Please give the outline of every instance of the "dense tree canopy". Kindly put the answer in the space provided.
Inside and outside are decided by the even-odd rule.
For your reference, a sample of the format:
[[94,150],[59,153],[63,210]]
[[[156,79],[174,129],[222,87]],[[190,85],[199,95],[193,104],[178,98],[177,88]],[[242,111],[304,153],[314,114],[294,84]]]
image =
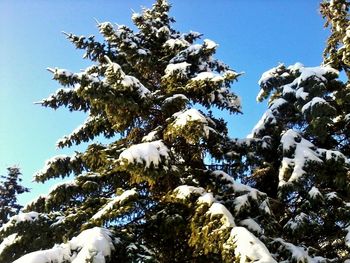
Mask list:
[[20,169],[14,166],[7,168],[7,175],[0,176],[1,180],[0,181],[0,226],[8,222],[10,217],[17,214],[23,206],[18,203],[17,199],[17,195],[24,193],[29,191],[29,189],[25,187],[20,184],[22,180],[21,175]]
[[[0,262],[30,263],[71,262],[258,262],[263,263],[286,262],[350,262],[350,229],[349,124],[349,105],[348,84],[339,79],[339,71],[348,71],[346,55],[339,55],[347,46],[348,5],[346,1],[330,1],[322,4],[322,13],[331,27],[332,35],[326,49],[324,65],[308,68],[299,63],[289,66],[281,64],[263,74],[259,82],[261,89],[257,101],[268,99],[268,109],[247,138],[237,139],[229,138],[225,120],[214,117],[211,111],[213,107],[233,113],[241,113],[240,99],[230,88],[240,74],[214,57],[218,44],[196,32],[182,33],[173,28],[174,19],[169,16],[170,5],[164,0],[157,0],[152,8],[133,14],[132,20],[137,29],[105,23],[97,24],[103,40],[66,33],[68,39],[79,49],[85,50],[84,57],[92,62],[91,66],[78,73],[56,68],[48,69],[63,87],[40,104],[52,108],[66,107],[71,111],[81,111],[87,114],[87,121],[57,143],[60,148],[69,147],[85,142],[89,143],[87,150],[71,156],[57,156],[47,161],[45,167],[34,176],[39,183],[55,178],[69,178],[27,206],[24,212],[14,216],[0,228]],[[216,160],[218,167],[229,167],[230,175],[207,164],[207,160]],[[97,142],[102,135],[104,143]]]

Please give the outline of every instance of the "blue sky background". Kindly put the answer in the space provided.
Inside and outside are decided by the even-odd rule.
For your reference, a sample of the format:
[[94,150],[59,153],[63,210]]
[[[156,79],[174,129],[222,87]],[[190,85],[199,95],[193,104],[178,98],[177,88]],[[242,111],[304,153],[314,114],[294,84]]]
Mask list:
[[[60,86],[51,79],[51,74],[44,69],[48,67],[66,68],[72,71],[78,71],[90,65],[89,61],[82,60],[82,51],[77,51],[65,38],[61,31],[71,32],[84,35],[98,35],[94,18],[101,22],[108,21],[131,26],[131,10],[140,11],[141,6],[150,7],[154,1],[146,0],[73,0],[50,1],[46,0],[0,0],[0,164],[0,174],[5,174],[7,166],[16,165],[21,168],[25,185],[33,189],[30,193],[19,196],[20,203],[26,203],[40,194],[46,193],[52,182],[44,185],[31,183],[32,175],[43,166],[46,160],[55,155],[71,153],[82,148],[75,148],[64,150],[57,150],[55,146],[57,140],[74,129],[86,118],[81,113],[71,113],[64,109],[57,110],[47,109],[33,103],[47,97]],[[227,121],[231,137],[245,137],[260,118],[266,107],[266,103],[256,103],[255,98],[259,90],[257,83],[262,73],[281,62],[288,65],[300,62],[307,66],[316,66],[321,63],[324,44],[329,32],[323,28],[323,21],[318,11],[319,0],[296,0],[292,1],[282,0],[190,0],[171,0],[173,7],[171,13],[177,21],[174,27],[180,31],[187,32],[191,30],[203,33],[205,38],[213,39],[219,46],[216,56],[236,70],[246,72],[233,86],[233,90],[242,98],[244,115],[239,116],[220,113]]]

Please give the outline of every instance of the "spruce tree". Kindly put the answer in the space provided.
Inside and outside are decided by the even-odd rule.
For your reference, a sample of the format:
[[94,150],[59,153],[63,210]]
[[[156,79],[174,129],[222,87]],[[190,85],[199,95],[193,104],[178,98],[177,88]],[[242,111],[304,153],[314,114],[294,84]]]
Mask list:
[[[291,258],[308,262],[339,262],[349,257],[348,231],[350,211],[349,205],[350,191],[349,165],[346,142],[347,138],[344,108],[338,102],[345,86],[338,78],[338,71],[328,66],[323,66],[308,68],[298,63],[288,67],[281,65],[263,74],[260,82],[261,92],[257,99],[269,98],[269,108],[254,129],[248,141],[252,140],[265,141],[263,147],[257,147],[255,156],[250,155],[248,163],[253,170],[251,180],[257,182],[257,187],[262,191],[268,180],[278,181],[275,187],[277,208],[283,211],[278,219],[283,230],[279,238],[275,239],[276,250],[289,250]],[[290,243],[296,244],[305,253],[301,254],[293,253],[295,248],[291,249]],[[280,260],[287,260],[283,256]]]
[[344,262],[350,259],[350,223],[349,130],[349,95],[348,80],[345,84],[339,76],[339,71],[344,70],[348,76],[348,47],[346,32],[348,25],[348,2],[335,0],[321,3],[322,14],[329,19],[326,25],[332,24],[332,32],[325,50],[325,60],[323,65],[316,67],[306,67],[299,62],[288,67],[282,64],[264,73],[259,81],[261,90],[257,97],[258,102],[268,99],[268,108],[247,139],[237,139],[232,142],[231,150],[226,157],[240,164],[236,170],[242,180],[271,196],[271,208],[279,224],[279,233],[266,244],[275,255],[278,262]]
[[0,181],[0,228],[3,224],[7,223],[10,217],[18,213],[23,206],[20,205],[17,200],[17,195],[27,192],[29,192],[29,189],[25,187],[20,184],[22,180],[21,175],[20,169],[14,166],[7,168],[8,173],[4,177],[4,175],[0,176],[1,180]]
[[320,10],[323,17],[326,20],[325,27],[329,27],[331,31],[331,34],[327,41],[326,47],[324,51],[324,63],[330,65],[334,68],[338,70],[343,70],[346,74],[348,80],[350,76],[350,37],[347,31],[350,29],[349,12],[350,3],[346,0],[334,0],[332,1],[324,1],[321,3]]
[[[227,149],[231,146],[225,122],[213,116],[209,110],[214,107],[234,113],[241,112],[239,98],[230,90],[231,84],[241,75],[214,57],[218,44],[208,39],[201,40],[201,34],[195,32],[181,33],[172,28],[174,20],[169,14],[170,5],[164,0],[157,0],[152,8],[132,15],[132,20],[136,27],[136,31],[124,25],[116,26],[108,22],[98,24],[98,28],[104,39],[101,43],[92,36],[88,37],[66,34],[68,39],[79,49],[85,50],[84,57],[92,62],[91,66],[79,73],[57,68],[48,69],[63,87],[40,104],[52,108],[66,107],[71,111],[81,111],[87,113],[87,119],[78,129],[58,142],[58,147],[62,148],[89,142],[87,150],[71,156],[57,156],[47,161],[45,167],[35,175],[35,180],[43,183],[50,179],[71,177],[72,181],[60,183],[50,191],[48,195],[40,197],[26,207],[26,212],[14,216],[0,230],[0,262],[34,263],[63,262],[162,262],[277,262],[265,245],[270,240],[266,235],[276,232],[278,223],[272,215],[267,195],[255,189],[237,182],[225,172],[206,169],[206,156],[225,163]],[[97,142],[97,135],[107,139],[104,144]]]

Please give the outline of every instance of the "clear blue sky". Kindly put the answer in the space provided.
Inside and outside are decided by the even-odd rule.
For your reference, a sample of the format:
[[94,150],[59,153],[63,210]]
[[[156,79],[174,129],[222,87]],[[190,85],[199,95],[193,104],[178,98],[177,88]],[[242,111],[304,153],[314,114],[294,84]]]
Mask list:
[[[47,192],[48,185],[31,184],[33,173],[42,168],[46,160],[55,155],[69,153],[78,149],[56,150],[55,142],[64,135],[68,134],[85,119],[84,115],[61,110],[55,111],[33,104],[55,91],[59,86],[45,69],[49,67],[57,67],[77,71],[91,64],[82,59],[82,52],[75,49],[60,32],[64,31],[87,35],[98,34],[94,18],[101,22],[106,21],[122,24],[131,25],[131,10],[139,11],[141,6],[150,6],[154,1],[146,0],[73,0],[50,1],[46,0],[0,0],[0,174],[5,174],[7,166],[16,165],[21,168],[24,178],[24,184],[32,189],[31,193],[20,196],[20,202],[25,203],[38,195]],[[266,104],[257,104],[255,98],[259,89],[257,82],[263,72],[281,62],[291,64],[298,61],[307,66],[315,66],[320,64],[325,41],[329,32],[323,29],[323,21],[318,12],[319,1],[313,0],[247,0],[172,0],[173,7],[171,13],[176,19],[175,29],[186,32],[191,30],[203,33],[205,38],[212,39],[220,45],[216,57],[224,61],[238,71],[244,71],[245,75],[233,86],[233,90],[242,98],[244,116],[221,114],[228,122],[231,137],[243,137],[249,133],[266,108]]]

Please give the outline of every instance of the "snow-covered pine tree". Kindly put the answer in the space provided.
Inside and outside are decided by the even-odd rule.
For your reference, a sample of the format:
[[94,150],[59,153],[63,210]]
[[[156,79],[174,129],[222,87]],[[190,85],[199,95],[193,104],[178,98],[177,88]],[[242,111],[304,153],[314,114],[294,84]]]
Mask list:
[[[322,3],[323,14],[331,18],[332,32],[325,54],[329,55],[322,66],[309,68],[297,63],[288,67],[282,64],[264,73],[259,82],[261,90],[257,98],[258,102],[268,99],[268,108],[247,139],[234,140],[232,147],[233,151],[227,154],[227,158],[242,160],[238,171],[241,177],[258,189],[267,193],[276,199],[271,206],[280,225],[280,233],[267,244],[269,249],[275,253],[278,262],[342,262],[350,260],[350,219],[349,132],[350,100],[348,84],[339,79],[339,70],[344,70],[348,75],[348,68],[345,33],[348,25],[348,2],[335,0]],[[344,47],[338,47],[342,43]]]
[[350,2],[346,0],[335,0],[331,1],[322,1],[320,10],[323,17],[326,20],[325,27],[329,27],[331,31],[331,34],[327,41],[326,47],[324,51],[324,63],[330,65],[334,68],[340,70],[344,70],[349,80],[350,77],[350,37],[349,32],[350,28],[349,13]]
[[[257,100],[269,97],[269,108],[251,134],[251,138],[266,141],[266,151],[258,156],[249,159],[252,164],[255,158],[259,162],[252,175],[263,181],[267,179],[259,176],[271,168],[269,176],[273,177],[278,182],[276,190],[277,196],[284,207],[284,211],[279,220],[283,228],[282,241],[279,237],[276,241],[276,248],[290,250],[291,258],[303,257],[306,262],[322,262],[328,260],[341,261],[349,257],[348,243],[348,233],[350,210],[349,203],[350,194],[349,161],[349,154],[342,149],[348,148],[348,137],[345,132],[347,124],[345,109],[339,103],[344,85],[338,78],[338,71],[328,66],[322,66],[310,68],[298,63],[288,67],[281,65],[263,74],[260,81],[261,91]],[[292,251],[289,242],[305,248],[303,256]],[[271,150],[275,158],[271,163]]]
[[20,205],[17,200],[17,196],[22,193],[29,192],[29,189],[21,185],[21,181],[22,181],[20,169],[14,166],[7,168],[7,175],[0,176],[0,228],[3,224],[7,223],[10,217],[18,213],[23,206]]
[[[238,97],[230,91],[230,86],[240,75],[213,57],[218,45],[209,39],[200,40],[201,34],[194,32],[182,34],[171,27],[174,19],[169,16],[170,5],[164,0],[157,0],[153,7],[131,15],[137,31],[123,25],[117,26],[110,23],[99,23],[98,28],[104,39],[101,43],[92,36],[88,37],[67,34],[67,38],[78,48],[86,51],[84,57],[92,61],[93,65],[78,74],[62,69],[48,69],[63,87],[47,99],[42,101],[42,105],[50,108],[66,107],[72,111],[82,111],[88,114],[87,120],[75,131],[58,142],[58,147],[67,147],[89,141],[87,151],[70,156],[57,156],[47,161],[46,165],[35,177],[36,182],[44,182],[53,178],[73,177],[70,182],[63,182],[52,189],[47,196],[42,196],[26,207],[26,212],[14,216],[0,230],[0,262],[32,263],[95,262],[262,262],[276,262],[264,244],[266,240],[264,234],[275,231],[275,221],[269,208],[269,202],[266,194],[236,182],[224,172],[208,170],[205,164],[205,156],[223,160],[226,145],[229,141],[225,122],[212,116],[207,110],[214,107],[234,113],[241,111]],[[95,141],[98,135],[108,139],[104,145]]]

